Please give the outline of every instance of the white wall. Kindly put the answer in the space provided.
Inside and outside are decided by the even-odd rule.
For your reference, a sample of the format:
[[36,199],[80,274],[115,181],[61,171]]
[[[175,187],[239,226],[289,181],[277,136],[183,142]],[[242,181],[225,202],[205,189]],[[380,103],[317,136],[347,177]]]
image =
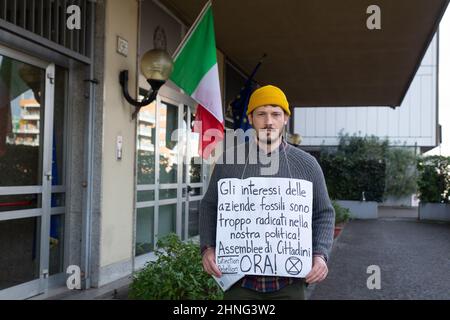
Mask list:
[[322,145],[331,146],[338,144],[338,135],[341,130],[348,134],[375,135],[381,137],[388,137],[392,143],[403,144],[414,146],[416,142],[418,147],[436,146],[437,108],[437,97],[436,93],[437,81],[437,41],[435,36],[424,58],[401,106],[395,110],[388,107],[377,107],[301,108],[294,108],[294,133],[299,133],[303,138],[302,146],[318,146]]
[[[124,261],[129,261],[132,257],[132,251],[133,243],[132,238],[133,222],[135,158],[135,150],[136,146],[135,135],[136,129],[135,122],[131,120],[132,108],[123,97],[118,77],[121,70],[129,70],[129,90],[132,96],[135,96],[136,88],[136,72],[138,9],[138,1],[109,0],[106,4],[105,60],[104,89],[103,140],[102,187],[101,240],[100,257],[100,267],[104,267]],[[117,36],[120,36],[128,41],[129,51],[128,58],[117,53]],[[123,136],[123,160],[116,160],[116,136]],[[100,280],[101,284],[106,280]]]
[[440,39],[439,44],[439,54],[440,58],[439,65],[439,122],[442,126],[442,144],[436,148],[427,153],[427,155],[437,155],[450,156],[450,77],[450,10],[446,10],[439,26],[439,35]]

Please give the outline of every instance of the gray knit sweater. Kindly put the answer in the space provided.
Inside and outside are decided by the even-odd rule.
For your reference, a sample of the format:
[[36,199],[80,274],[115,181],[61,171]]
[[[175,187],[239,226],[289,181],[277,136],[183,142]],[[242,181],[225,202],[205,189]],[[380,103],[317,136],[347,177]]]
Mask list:
[[[281,177],[307,180],[313,183],[312,241],[314,254],[321,254],[328,260],[333,241],[335,213],[329,197],[323,173],[319,164],[313,156],[295,147],[284,142],[277,151],[273,151],[272,155],[258,157],[256,161],[251,162],[252,148],[256,144],[247,142],[245,146],[245,158],[242,164],[242,147],[236,146],[228,149],[221,155],[214,168],[207,191],[201,203],[199,225],[201,247],[210,246],[214,247],[216,243],[217,210],[218,196],[217,183],[220,179],[229,178],[270,177]],[[277,155],[279,160],[278,170],[261,174],[261,169],[265,167],[267,172],[269,157],[276,157]],[[240,156],[240,164],[235,164]]]

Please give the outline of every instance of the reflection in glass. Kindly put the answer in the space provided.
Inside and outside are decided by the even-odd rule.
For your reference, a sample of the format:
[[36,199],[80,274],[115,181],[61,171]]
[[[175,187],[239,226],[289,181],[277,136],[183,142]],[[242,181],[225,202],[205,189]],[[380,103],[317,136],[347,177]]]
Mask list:
[[[188,136],[189,132],[187,132],[187,126],[188,118],[187,120],[188,114],[188,106],[184,105],[183,108],[183,118],[182,129],[184,130],[185,134],[182,135],[182,141],[180,141],[180,144],[182,144],[184,148],[183,147],[183,151],[186,151],[187,148],[186,143],[186,138],[184,137],[185,135]],[[186,182],[186,169],[182,170],[182,183],[185,184]],[[184,160],[184,164],[188,163],[187,162],[186,159],[188,159],[188,157],[187,152],[183,152],[182,156]]]
[[155,199],[155,191],[138,191],[137,194],[137,202],[145,202],[154,201]]
[[30,194],[28,195],[16,195],[0,196],[0,212],[17,211],[31,209],[41,208],[41,194]]
[[[155,184],[155,150],[156,128],[156,104],[153,103],[142,108],[138,115],[138,124],[137,128],[138,132],[137,141],[137,171],[138,185],[147,184]],[[140,98],[144,98],[145,92],[141,92]]]
[[44,128],[45,70],[26,64],[4,56],[0,56],[0,186],[28,186],[41,184],[40,164],[42,160],[42,129]]
[[63,272],[63,266],[64,240],[64,215],[55,215],[51,217],[50,234],[50,252],[49,259],[50,257],[49,265],[49,269],[50,275],[57,274]]
[[186,207],[184,203],[183,202],[182,209],[182,240],[186,240],[186,236],[185,238],[186,232],[185,233],[186,228]]
[[200,139],[200,134],[192,131],[196,115],[193,109],[191,109],[190,134],[190,173],[189,171],[190,179],[190,183],[198,183],[202,182],[202,162],[203,160],[199,153]]
[[159,215],[158,234],[158,238],[160,238],[170,233],[175,233],[176,231],[176,218],[177,206],[178,205],[175,204],[171,205],[159,206]]
[[[0,55],[0,187],[31,186],[42,185],[43,152],[45,108],[45,70]],[[17,285],[39,278],[41,218],[26,218],[0,222],[0,289]],[[65,182],[64,171],[64,142],[67,71],[56,65],[55,71],[54,110],[52,144],[52,185],[63,186]],[[64,214],[50,217],[49,252],[49,271],[51,275],[63,272],[64,241]],[[29,195],[18,195],[0,196],[0,212],[42,208],[42,194],[31,194]],[[51,202],[52,208],[65,206],[65,193],[53,193],[50,199],[43,199]]]
[[198,235],[199,233],[199,217],[200,217],[199,213],[200,205],[200,201],[191,201],[189,204],[189,216],[188,235],[189,237],[193,237]]
[[198,196],[202,195],[202,188],[193,188],[190,192],[190,196],[192,197],[194,196]]
[[161,200],[172,199],[176,199],[177,197],[177,189],[161,189],[159,192],[159,199]]
[[0,290],[11,287],[40,278],[39,277],[40,257],[40,218],[35,217],[26,219],[14,220],[0,221]]
[[159,110],[160,114],[160,131],[158,136],[160,152],[160,183],[164,184],[169,183],[177,183],[177,175],[178,165],[177,161],[179,145],[177,141],[171,141],[172,134],[178,127],[178,107],[174,105],[166,103],[161,103]]
[[[65,185],[64,164],[64,151],[65,145],[64,141],[65,133],[65,114],[67,91],[67,70],[56,65],[55,74],[54,112],[53,133],[52,166],[52,186]],[[51,216],[50,223],[50,231],[49,274],[52,275],[64,272],[64,229],[65,214]],[[51,208],[65,207],[65,193],[53,193],[51,196]]]
[[54,193],[53,195],[52,193],[52,197],[51,204],[52,208],[60,207],[64,207],[65,205],[65,193]]
[[[182,191],[182,197],[185,198],[189,192],[189,197],[191,198],[197,196],[201,196],[202,194],[202,190],[203,188],[199,187],[201,188],[183,188]],[[188,191],[189,190],[191,191]]]
[[[190,114],[190,121],[187,120],[190,106],[184,105],[183,120],[183,127],[182,129],[186,131],[186,136],[183,136],[180,142],[185,147],[182,149],[187,149],[187,145],[189,144],[190,154],[187,154],[187,152],[183,152],[183,156],[186,160],[185,161],[186,164],[190,164],[189,174],[190,176],[190,183],[196,183],[201,182],[201,167],[202,159],[199,155],[199,141],[200,136],[199,133],[193,132],[193,128],[195,119],[195,109],[191,107]],[[187,170],[183,170],[183,183],[186,183],[186,176]],[[190,137],[188,142],[186,137]]]
[[200,164],[195,164],[196,161],[199,161],[194,158],[191,158],[190,177],[191,180],[189,181],[192,183],[201,183],[202,178],[201,180],[202,169],[201,171],[202,165]]
[[64,141],[65,121],[65,112],[67,92],[66,93],[67,85],[67,70],[56,65],[55,73],[54,113],[53,137],[52,164],[52,185],[65,185],[64,166],[64,151],[65,145]]
[[154,246],[154,237],[153,239],[154,231],[154,206],[149,208],[137,209],[136,232],[135,252],[135,256],[139,256],[143,254],[148,253],[152,251]]

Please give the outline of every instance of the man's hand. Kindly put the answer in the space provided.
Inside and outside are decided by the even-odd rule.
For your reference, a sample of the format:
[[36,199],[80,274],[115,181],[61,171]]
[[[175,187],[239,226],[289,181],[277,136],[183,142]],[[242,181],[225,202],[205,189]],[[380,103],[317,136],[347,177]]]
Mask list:
[[202,260],[203,266],[204,271],[211,275],[213,275],[220,278],[222,274],[217,265],[215,261],[215,248],[211,247],[209,247],[204,251]]
[[309,284],[311,284],[323,281],[327,276],[328,272],[328,268],[326,263],[324,259],[320,256],[314,256],[313,259],[313,264],[311,272],[307,275],[305,281]]

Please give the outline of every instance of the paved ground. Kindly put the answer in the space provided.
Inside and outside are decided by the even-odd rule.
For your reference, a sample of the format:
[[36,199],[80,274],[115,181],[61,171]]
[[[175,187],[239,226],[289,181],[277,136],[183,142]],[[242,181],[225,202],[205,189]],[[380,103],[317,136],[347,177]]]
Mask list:
[[[329,264],[330,272],[327,280],[318,285],[309,287],[306,292],[307,298],[312,300],[341,299],[450,299],[450,224],[419,222],[417,218],[417,210],[413,208],[383,207],[379,209],[380,220],[356,220],[348,223],[334,245]],[[65,290],[58,295],[54,293],[48,297],[41,296],[37,299],[118,299],[122,300],[127,299],[128,285],[131,279],[127,278],[99,289],[77,292],[69,292]],[[366,285],[368,277],[367,266],[378,265],[381,270],[381,290],[369,290]]]
[[[310,298],[313,300],[334,299],[450,299],[450,224],[428,223],[422,222],[412,219],[391,219],[368,220],[364,221],[358,220],[349,222],[335,243],[330,260],[329,275],[325,281],[315,287]],[[381,290],[368,290],[367,285],[367,280],[369,276],[366,269],[372,265],[378,265],[381,270]]]

